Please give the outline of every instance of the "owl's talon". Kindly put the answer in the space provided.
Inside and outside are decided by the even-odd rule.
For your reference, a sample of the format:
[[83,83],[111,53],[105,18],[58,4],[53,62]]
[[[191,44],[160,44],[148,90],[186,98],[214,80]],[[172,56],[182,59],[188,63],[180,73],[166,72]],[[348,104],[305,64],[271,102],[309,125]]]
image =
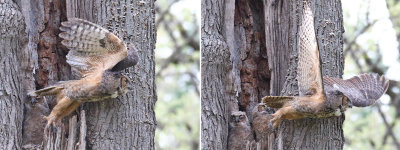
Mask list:
[[61,120],[54,117],[49,116],[45,116],[43,117],[46,121],[47,119],[47,125],[49,126],[54,125],[52,126],[57,126],[61,124]]
[[60,119],[53,122],[54,127],[55,126],[57,126],[57,127],[62,125],[62,123]]
[[273,127],[274,130],[277,129],[277,128],[279,125],[281,121],[282,120],[278,120],[274,122]]
[[268,128],[273,130],[273,123],[274,122],[270,121],[268,123]]
[[281,116],[279,115],[273,114],[272,116],[274,117],[269,121],[268,126],[268,128],[272,129],[273,130],[274,130],[278,127],[282,120],[281,121]]
[[38,101],[38,97],[30,97],[30,101],[32,105],[33,104],[37,102]]

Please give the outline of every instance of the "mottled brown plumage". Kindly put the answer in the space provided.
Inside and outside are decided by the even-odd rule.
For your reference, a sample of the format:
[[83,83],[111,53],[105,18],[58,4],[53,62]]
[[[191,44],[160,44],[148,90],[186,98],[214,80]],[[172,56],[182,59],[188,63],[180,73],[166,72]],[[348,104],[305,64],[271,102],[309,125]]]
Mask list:
[[269,122],[272,118],[272,114],[269,114],[266,110],[267,107],[265,103],[260,103],[255,107],[253,109],[252,114],[253,118],[252,125],[253,132],[255,133],[256,140],[259,144],[260,142],[260,148],[263,149],[267,149],[268,147],[268,138],[271,133],[272,133],[272,129],[268,127],[268,124]]
[[231,114],[229,122],[229,128],[228,145],[228,149],[231,150],[243,150],[250,145],[248,144],[251,143],[255,140],[254,139],[248,119],[245,112],[237,111],[235,111],[231,113]]
[[62,22],[60,29],[62,32],[58,35],[64,39],[60,42],[70,50],[67,56],[67,63],[71,65],[71,70],[82,78],[77,80],[61,81],[54,85],[35,91],[27,94],[33,97],[51,95],[56,95],[57,103],[48,117],[44,118],[48,120],[48,125],[60,122],[62,118],[74,111],[81,103],[98,101],[116,97],[125,93],[127,88],[127,78],[120,72],[116,72],[136,64],[138,59],[137,52],[133,45],[130,46],[129,53],[124,42],[116,36],[100,26],[85,20],[74,18],[69,18],[67,22]]
[[365,107],[374,104],[387,90],[389,83],[384,76],[380,76],[376,74],[363,74],[346,80],[330,77],[325,77],[322,79],[319,54],[314,28],[314,18],[309,1],[304,1],[304,6],[301,26],[300,26],[298,43],[299,57],[297,71],[297,77],[299,89],[299,96],[270,96],[264,97],[262,101],[272,108],[279,108],[273,115],[273,119],[269,122],[273,123],[273,127],[275,128],[285,119],[293,120],[307,117],[312,118],[318,118],[336,116],[341,115],[347,108],[352,106]]

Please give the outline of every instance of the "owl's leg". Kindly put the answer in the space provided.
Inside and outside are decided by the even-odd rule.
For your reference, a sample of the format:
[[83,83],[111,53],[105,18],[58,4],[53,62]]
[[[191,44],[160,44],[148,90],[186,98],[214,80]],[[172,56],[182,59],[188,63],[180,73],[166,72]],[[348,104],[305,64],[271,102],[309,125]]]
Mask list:
[[286,106],[281,108],[272,115],[273,117],[270,121],[269,127],[272,123],[273,125],[273,129],[276,129],[279,125],[284,119],[285,115],[289,115],[295,113],[296,111],[293,107],[289,106]]
[[65,117],[72,113],[72,112],[78,108],[81,103],[82,102],[74,101],[70,104],[70,106],[64,110],[63,114],[60,115],[60,120]]
[[[48,125],[50,125],[54,123],[59,124],[61,120],[65,115],[66,112],[69,112],[69,107],[75,102],[73,101],[72,101],[67,97],[64,96],[58,101],[56,105],[51,112],[49,116],[43,117],[48,121]],[[79,104],[78,105],[79,107]]]

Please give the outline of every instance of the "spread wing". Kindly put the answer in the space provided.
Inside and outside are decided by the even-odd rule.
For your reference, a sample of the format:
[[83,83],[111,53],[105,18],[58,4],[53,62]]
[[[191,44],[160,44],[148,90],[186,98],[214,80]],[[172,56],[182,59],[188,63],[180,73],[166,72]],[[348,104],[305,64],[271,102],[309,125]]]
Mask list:
[[[304,2],[304,6],[302,20],[301,25],[299,29],[298,50],[298,58],[297,77],[299,89],[299,97],[287,96],[267,96],[262,99],[262,102],[266,103],[268,107],[275,108],[280,108],[286,103],[300,97],[309,96],[324,96],[322,81],[319,52],[314,28],[314,16],[310,7],[310,2]],[[323,98],[319,100],[324,100]]]
[[345,80],[338,78],[328,77],[324,77],[324,84],[328,87],[336,90],[342,93],[349,98],[353,105],[359,107],[365,107],[373,104],[385,93],[389,86],[389,82],[384,76],[380,76],[377,74],[362,74],[349,79]]
[[280,108],[286,103],[290,101],[295,100],[296,97],[290,96],[267,96],[263,98],[262,99],[262,103],[265,103],[268,107],[273,108]]
[[70,50],[66,57],[68,62],[71,66],[73,71],[76,71],[79,75],[84,76],[93,73],[101,73],[105,70],[110,69],[127,56],[127,51],[125,43],[120,39],[112,33],[98,25],[88,21],[82,19],[74,18],[69,18],[67,22],[62,22],[60,29],[62,32],[58,36],[64,39],[60,42]]
[[316,94],[323,94],[323,89],[320,62],[319,52],[317,43],[316,38],[314,26],[314,16],[312,11],[310,7],[310,2],[304,2],[304,6],[301,26],[300,26],[299,30],[298,53],[299,57],[297,71],[297,77],[299,89],[299,96],[310,96]]

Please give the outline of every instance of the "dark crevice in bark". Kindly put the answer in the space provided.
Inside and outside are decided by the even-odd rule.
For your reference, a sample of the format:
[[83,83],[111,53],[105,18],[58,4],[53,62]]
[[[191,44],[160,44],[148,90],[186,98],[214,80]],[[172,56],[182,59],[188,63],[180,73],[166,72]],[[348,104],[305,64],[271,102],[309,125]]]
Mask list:
[[236,0],[235,17],[235,48],[240,51],[241,64],[240,73],[240,77],[234,77],[241,79],[241,95],[239,103],[239,110],[247,112],[247,114],[251,120],[251,112],[254,106],[259,103],[263,96],[269,95],[269,89],[270,75],[267,57],[267,53],[265,43],[265,32],[263,20],[264,20],[263,6],[261,1],[254,1]]
[[[58,28],[62,20],[66,20],[65,15],[65,0],[61,0],[57,1],[28,1],[29,4],[26,9],[33,9],[39,12],[38,8],[43,8],[42,13],[36,13],[25,15],[31,22],[28,23],[29,36],[32,36],[30,43],[37,45],[38,66],[35,70],[34,78],[36,78],[35,83],[36,90],[55,83],[61,80],[66,80],[70,79],[70,68],[65,59],[65,54],[69,51],[65,48],[60,48],[59,43],[60,39],[58,36],[59,30]],[[39,98],[34,102],[26,101],[25,106],[24,129],[23,135],[24,145],[38,145],[42,144],[44,133],[44,128],[46,121],[41,117],[49,115],[50,110],[55,104],[54,97]],[[42,18],[43,23],[35,18]],[[36,28],[39,26],[44,27],[40,29]],[[33,46],[31,50],[37,50]]]

